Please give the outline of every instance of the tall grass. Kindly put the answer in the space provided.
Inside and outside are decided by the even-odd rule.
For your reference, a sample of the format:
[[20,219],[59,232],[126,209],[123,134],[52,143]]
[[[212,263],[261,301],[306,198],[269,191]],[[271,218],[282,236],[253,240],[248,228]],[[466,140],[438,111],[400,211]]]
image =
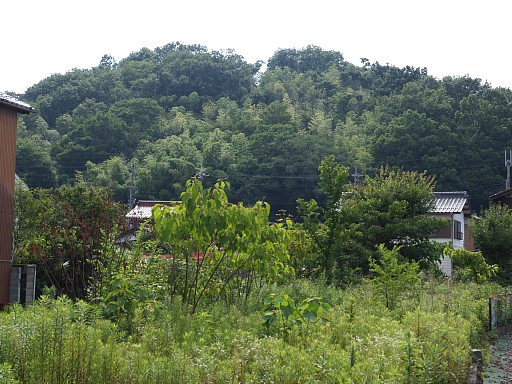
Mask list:
[[325,322],[287,325],[285,333],[278,324],[269,331],[262,327],[260,309],[265,297],[253,296],[242,305],[229,307],[214,306],[193,315],[177,301],[169,304],[162,303],[157,309],[139,308],[134,320],[134,331],[131,335],[121,331],[115,323],[104,319],[96,306],[63,298],[51,300],[45,298],[28,307],[12,306],[0,314],[0,383],[295,383],[464,383],[471,347],[484,347],[487,316],[487,299],[494,287],[488,285],[429,283],[423,285],[419,295],[402,300],[390,311],[368,283],[342,290],[306,281],[296,281],[287,286],[274,288],[275,292],[287,293],[298,302],[307,297],[321,297],[332,305]]

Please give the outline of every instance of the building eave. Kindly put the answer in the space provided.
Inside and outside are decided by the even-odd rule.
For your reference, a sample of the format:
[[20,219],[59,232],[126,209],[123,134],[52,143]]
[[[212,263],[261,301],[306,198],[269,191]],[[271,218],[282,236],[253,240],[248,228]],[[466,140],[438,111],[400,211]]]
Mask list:
[[511,188],[501,191],[494,194],[489,197],[490,200],[493,201],[502,197],[512,195],[512,188]]
[[17,113],[28,114],[35,111],[33,107],[26,103],[19,100],[14,97],[7,94],[3,92],[0,92],[0,106],[2,106],[10,109],[14,109]]
[[462,213],[462,212],[466,215],[470,214],[471,212],[468,201],[468,195],[466,191],[456,191],[452,192],[434,192],[435,200],[435,208],[431,210],[431,213],[441,214],[442,213]]

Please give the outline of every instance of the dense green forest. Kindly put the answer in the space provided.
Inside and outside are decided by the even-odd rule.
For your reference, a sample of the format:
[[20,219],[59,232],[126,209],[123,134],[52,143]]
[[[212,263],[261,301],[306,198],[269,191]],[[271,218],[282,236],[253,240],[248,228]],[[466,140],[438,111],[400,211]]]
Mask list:
[[106,54],[97,66],[89,69],[74,69],[64,74],[55,74],[30,87],[20,98],[35,107],[36,113],[20,118],[18,130],[17,171],[30,187],[52,187],[72,182],[78,172],[86,182],[111,188],[117,200],[127,202],[132,164],[137,199],[177,199],[185,187],[186,181],[195,175],[202,176],[204,186],[212,186],[217,179],[231,182],[230,199],[249,203],[264,199],[275,212],[282,209],[293,213],[298,198],[323,200],[318,188],[318,166],[323,158],[331,154],[352,172],[374,176],[382,165],[435,175],[437,190],[468,190],[474,210],[486,204],[489,195],[504,188],[503,150],[512,147],[512,92],[466,76],[437,79],[429,75],[426,68],[398,67],[362,59],[359,66],[345,61],[342,53],[311,46],[301,49],[281,49],[265,62],[249,63],[233,51],[210,51],[205,46],[171,43],[153,50],[143,48],[118,62]]

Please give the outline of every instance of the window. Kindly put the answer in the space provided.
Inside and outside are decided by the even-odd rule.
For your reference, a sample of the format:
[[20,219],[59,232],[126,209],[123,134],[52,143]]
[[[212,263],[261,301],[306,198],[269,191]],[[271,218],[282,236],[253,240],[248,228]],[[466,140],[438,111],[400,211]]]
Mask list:
[[463,238],[462,225],[460,221],[455,220],[454,223],[454,238],[460,240],[464,239]]

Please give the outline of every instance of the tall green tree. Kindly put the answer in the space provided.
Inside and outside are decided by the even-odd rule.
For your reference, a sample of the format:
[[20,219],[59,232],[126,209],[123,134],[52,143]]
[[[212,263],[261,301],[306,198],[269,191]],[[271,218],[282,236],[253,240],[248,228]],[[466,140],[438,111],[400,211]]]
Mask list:
[[487,264],[496,264],[499,268],[495,278],[502,283],[509,285],[512,283],[512,212],[507,206],[501,205],[491,205],[470,222],[470,228],[474,237],[475,244],[484,257]]
[[123,84],[129,91],[133,97],[142,98],[156,97],[159,93],[160,83],[157,72],[157,64],[149,60],[137,61],[131,60],[129,61],[124,61],[119,67],[120,78]]
[[229,97],[234,100],[241,101],[248,94],[255,83],[255,75],[258,71],[261,63],[249,64],[239,55],[231,51],[221,52],[215,51],[209,52],[205,48],[201,50],[184,49],[183,47],[169,50],[161,57],[161,62],[159,66],[160,90],[163,95],[189,96],[192,92],[196,92],[205,101],[210,98],[217,99],[221,97]]
[[309,45],[305,48],[301,49],[281,49],[275,52],[273,56],[268,61],[268,68],[273,69],[277,67],[285,68],[286,67],[298,72],[323,72],[332,66],[341,67],[344,63],[343,55],[339,52],[333,51],[326,51],[319,47],[313,45]]
[[167,206],[156,206],[153,210],[157,240],[163,243],[170,252],[172,266],[170,279],[174,295],[180,295],[184,303],[190,304],[193,313],[201,302],[216,302],[221,299],[230,303],[247,297],[251,290],[257,287],[280,280],[293,273],[293,269],[289,264],[289,256],[288,252],[289,236],[282,224],[270,224],[268,219],[270,211],[269,204],[260,202],[251,207],[230,203],[225,190],[229,185],[224,182],[219,182],[212,188],[204,189],[200,180],[195,179],[187,181],[187,188],[181,195],[181,203],[172,208]]
[[443,187],[449,189],[457,189],[461,184],[460,174],[452,167],[458,160],[458,149],[460,145],[457,135],[450,128],[431,119],[422,114],[412,110],[407,110],[398,117],[393,118],[389,123],[381,126],[374,132],[373,157],[378,164],[388,164],[406,169],[410,171],[426,171],[442,180]]
[[316,263],[318,267],[313,266],[313,270],[324,274],[328,282],[347,283],[354,279],[357,267],[351,254],[345,253],[341,246],[346,243],[345,234],[342,230],[341,223],[341,217],[338,210],[339,204],[343,195],[347,190],[348,169],[337,163],[335,157],[331,155],[322,160],[318,169],[320,174],[320,188],[326,197],[326,207],[319,206],[316,200],[306,201],[302,199],[298,199],[298,210],[303,222],[303,226],[315,243]]
[[289,212],[293,212],[297,198],[319,198],[317,187],[318,175],[316,168],[322,158],[330,154],[329,145],[330,140],[328,135],[320,135],[305,131],[298,131],[290,124],[270,124],[268,125],[261,125],[249,139],[255,162],[246,167],[247,180],[244,184],[245,191],[252,193],[253,198],[265,198],[272,206],[275,211],[283,209]]
[[137,161],[137,167],[135,178],[137,189],[137,195],[146,199],[169,200],[176,200],[185,189],[186,182],[197,173],[202,161],[202,155],[196,144],[188,131],[178,135],[173,135],[153,142],[145,141],[141,142],[138,150],[135,154]]
[[394,170],[383,166],[374,178],[368,177],[355,188],[345,182],[349,172],[331,156],[323,160],[320,166],[321,189],[327,195],[327,206],[323,209],[318,207],[315,201],[300,202],[300,211],[304,217],[304,224],[316,241],[318,248],[319,266],[329,278],[342,283],[349,282],[356,274],[366,274],[369,270],[368,258],[379,259],[378,245],[397,251],[404,258],[419,262],[429,262],[437,260],[441,254],[436,246],[428,240],[432,232],[445,226],[446,222],[429,215],[434,203],[433,189],[435,180],[424,173]]
[[39,112],[44,119],[50,126],[54,126],[57,117],[66,113],[70,113],[80,104],[88,98],[94,98],[95,90],[91,82],[92,72],[84,69],[74,69],[64,74],[53,74],[27,90],[25,94],[27,100],[33,102]]
[[91,162],[86,162],[86,170],[84,173],[84,178],[89,184],[106,188],[112,193],[112,197],[117,201],[122,202],[128,201],[128,189],[130,177],[130,166],[124,158],[119,156],[114,156],[103,162],[98,164],[95,164]]
[[32,138],[25,138],[21,137],[17,139],[16,156],[16,173],[32,188],[40,187],[43,188],[51,188],[56,186],[57,182],[57,166],[55,161],[51,155],[51,144],[44,140],[40,139],[36,137]]
[[434,207],[435,201],[433,193],[435,185],[435,179],[424,172],[420,173],[412,171],[392,170],[388,167],[382,167],[374,178],[368,177],[351,192],[342,197],[339,208],[342,224],[345,229],[354,233],[357,246],[352,249],[362,255],[374,255],[376,245],[384,244],[387,250],[399,245],[401,255],[411,260],[423,262],[437,261],[440,255],[437,248],[429,239],[432,232],[444,227],[447,221],[433,217],[430,213]]
[[109,110],[109,114],[123,121],[124,132],[115,132],[118,140],[124,140],[123,145],[119,149],[122,154],[129,158],[142,140],[147,140],[156,139],[161,137],[161,126],[164,115],[164,110],[155,100],[144,98],[132,98],[130,99],[117,102],[112,105]]
[[107,160],[110,156],[123,154],[131,151],[131,147],[127,146],[128,134],[127,124],[119,117],[103,109],[91,113],[85,116],[80,115],[73,117],[69,132],[62,136],[58,152],[57,157],[61,171],[69,177],[73,177],[76,171],[84,171],[86,162],[91,161],[97,163]]

